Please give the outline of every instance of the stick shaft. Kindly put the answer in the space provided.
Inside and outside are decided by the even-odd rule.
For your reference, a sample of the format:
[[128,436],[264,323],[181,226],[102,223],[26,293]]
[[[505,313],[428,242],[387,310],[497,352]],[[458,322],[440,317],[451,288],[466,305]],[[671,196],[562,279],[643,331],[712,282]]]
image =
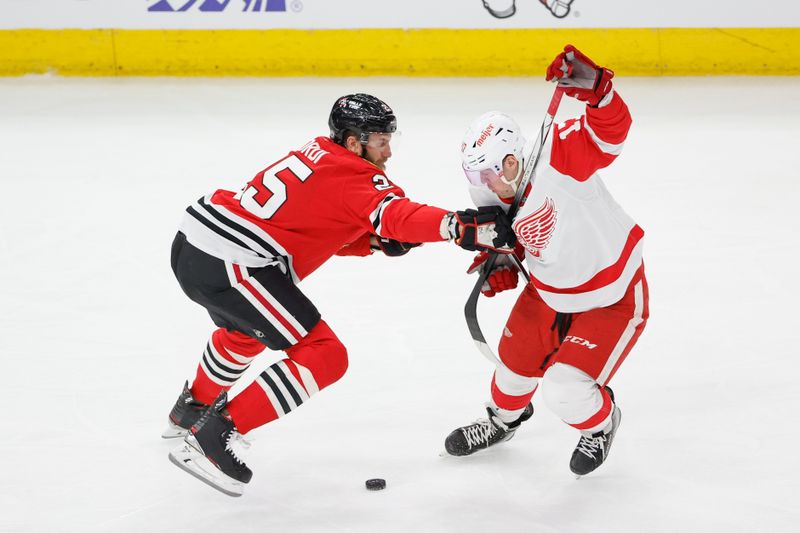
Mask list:
[[[526,191],[540,159],[543,148],[550,131],[564,92],[562,87],[557,86],[553,94],[536,140],[526,160],[527,164],[517,189],[514,200],[509,210],[509,217],[512,221],[527,197]],[[492,270],[498,256],[498,252],[490,252],[484,267],[479,272],[478,278],[469,296],[464,309],[465,317],[469,331],[480,352],[495,365],[501,365],[501,362],[488,345],[479,324],[477,316],[477,305],[483,286]],[[528,274],[518,259],[514,257],[523,274],[530,279]]]

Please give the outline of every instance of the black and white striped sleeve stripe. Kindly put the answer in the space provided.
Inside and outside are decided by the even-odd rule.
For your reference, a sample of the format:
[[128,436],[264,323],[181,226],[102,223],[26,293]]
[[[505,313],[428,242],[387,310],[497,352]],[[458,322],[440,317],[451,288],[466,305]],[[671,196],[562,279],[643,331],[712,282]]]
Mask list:
[[386,208],[391,202],[399,200],[405,200],[406,198],[394,195],[395,194],[388,194],[377,206],[370,215],[370,221],[377,235],[381,235],[382,227],[382,218]]
[[292,262],[292,258],[283,247],[267,235],[265,231],[254,224],[235,214],[223,207],[212,204],[207,197],[203,197],[187,208],[187,213],[220,237],[241,247],[252,251],[261,257],[281,259],[287,265],[292,276],[297,281]]

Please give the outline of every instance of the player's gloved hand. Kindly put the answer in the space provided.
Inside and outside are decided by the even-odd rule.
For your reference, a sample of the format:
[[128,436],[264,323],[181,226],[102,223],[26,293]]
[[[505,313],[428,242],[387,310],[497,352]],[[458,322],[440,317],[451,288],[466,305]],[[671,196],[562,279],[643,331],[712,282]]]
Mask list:
[[[511,258],[505,254],[497,257],[488,276],[481,289],[482,294],[488,297],[492,297],[496,294],[503,291],[516,288],[518,284],[518,275],[519,269]],[[472,264],[467,271],[468,275],[477,272],[483,273],[486,269],[489,256],[488,252],[480,252],[474,259]]]
[[404,242],[393,239],[375,236],[372,241],[371,248],[376,251],[381,250],[386,256],[393,257],[405,255],[412,248],[420,246],[423,243],[414,243]]
[[589,58],[572,45],[567,45],[562,53],[557,56],[547,69],[546,81],[557,80],[559,85],[565,88],[564,93],[584,102],[596,108],[600,102],[612,89],[612,79],[615,73],[611,70],[597,65]]
[[509,217],[500,206],[483,206],[476,209],[469,209],[446,214],[442,222],[442,236],[452,241],[459,246],[469,251],[484,251],[491,250],[503,253],[511,253],[516,240]]

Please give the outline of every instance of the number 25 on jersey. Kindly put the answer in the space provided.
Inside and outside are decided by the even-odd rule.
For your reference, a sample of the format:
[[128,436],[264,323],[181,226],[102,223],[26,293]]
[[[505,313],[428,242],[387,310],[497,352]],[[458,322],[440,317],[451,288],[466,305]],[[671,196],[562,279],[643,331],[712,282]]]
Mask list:
[[314,171],[295,155],[290,155],[264,171],[261,175],[253,179],[243,191],[236,195],[242,207],[262,219],[270,219],[287,200],[287,191],[286,182],[294,178],[304,183]]

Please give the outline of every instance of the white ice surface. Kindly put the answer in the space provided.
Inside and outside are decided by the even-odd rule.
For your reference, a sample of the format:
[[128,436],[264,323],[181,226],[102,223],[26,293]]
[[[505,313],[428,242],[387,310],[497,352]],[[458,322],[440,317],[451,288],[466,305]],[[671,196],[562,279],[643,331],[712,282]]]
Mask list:
[[[166,458],[173,443],[158,438],[184,379],[191,378],[212,326],[204,311],[183,296],[169,269],[169,247],[185,205],[217,186],[237,187],[266,164],[326,129],[326,116],[335,97],[348,92],[371,91],[395,107],[403,134],[388,172],[412,198],[456,210],[469,204],[457,152],[465,126],[482,111],[497,107],[515,115],[531,135],[540,122],[551,88],[539,79],[68,79],[37,77],[0,80],[0,352],[3,405],[0,411],[0,532],[531,532],[790,532],[800,527],[799,341],[797,261],[800,242],[800,78],[747,78],[617,79],[636,121],[623,154],[604,175],[608,188],[646,230],[646,263],[651,292],[651,319],[642,338],[613,381],[624,418],[607,465],[577,482],[567,468],[578,435],[535,400],[537,412],[510,443],[466,459],[442,458],[443,439],[452,429],[482,415],[492,368],[470,341],[461,310],[474,279],[463,274],[472,256],[450,245],[427,245],[403,258],[335,258],[301,284],[349,349],[350,368],[345,378],[284,419],[256,430],[248,461],[255,474],[242,499],[227,498],[175,468]],[[480,303],[482,325],[493,346],[515,295],[506,295]],[[386,477],[388,488],[378,494],[364,490],[365,479]],[[579,111],[574,102],[564,102],[561,119]],[[277,358],[267,353],[252,370],[259,370]]]

